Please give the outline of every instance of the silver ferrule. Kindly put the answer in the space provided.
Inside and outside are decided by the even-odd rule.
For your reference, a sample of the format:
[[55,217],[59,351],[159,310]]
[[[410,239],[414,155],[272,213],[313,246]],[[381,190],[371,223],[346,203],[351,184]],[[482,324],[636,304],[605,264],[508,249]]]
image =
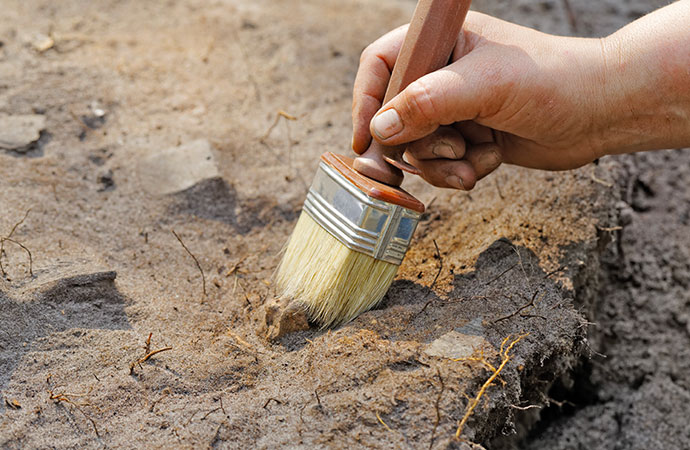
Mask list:
[[304,204],[304,209],[318,224],[350,249],[396,265],[400,265],[409,246],[413,234],[421,216],[418,212],[393,204],[369,197],[355,186],[339,172],[323,162],[321,162]]

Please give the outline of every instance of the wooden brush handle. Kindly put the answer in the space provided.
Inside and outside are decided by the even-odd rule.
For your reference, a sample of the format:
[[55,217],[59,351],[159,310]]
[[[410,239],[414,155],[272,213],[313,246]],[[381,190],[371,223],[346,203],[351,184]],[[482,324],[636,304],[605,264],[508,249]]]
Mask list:
[[[444,67],[448,63],[469,7],[472,0],[419,0],[403,44],[395,64],[384,99],[384,105],[414,81],[429,73]],[[402,157],[406,145],[394,146],[384,146],[372,139],[372,144],[362,155],[355,159],[354,168],[363,175],[393,186],[399,186],[403,179],[402,169],[418,175],[418,170],[405,162]]]

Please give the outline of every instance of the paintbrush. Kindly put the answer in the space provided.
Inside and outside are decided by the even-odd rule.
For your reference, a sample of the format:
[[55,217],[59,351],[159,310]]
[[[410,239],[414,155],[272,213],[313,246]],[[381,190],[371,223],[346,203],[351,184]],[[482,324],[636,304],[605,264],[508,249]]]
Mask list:
[[[277,269],[275,279],[280,294],[304,304],[311,319],[322,327],[335,326],[349,321],[377,304],[387,292],[404,257],[424,208],[424,204],[401,188],[404,171],[419,175],[418,170],[403,160],[404,146],[388,147],[373,141],[365,153],[354,159],[328,152],[322,155],[318,170],[307,195],[301,215],[285,248],[283,257]],[[413,81],[448,64],[471,0],[419,0],[391,76],[384,100],[384,105]]]

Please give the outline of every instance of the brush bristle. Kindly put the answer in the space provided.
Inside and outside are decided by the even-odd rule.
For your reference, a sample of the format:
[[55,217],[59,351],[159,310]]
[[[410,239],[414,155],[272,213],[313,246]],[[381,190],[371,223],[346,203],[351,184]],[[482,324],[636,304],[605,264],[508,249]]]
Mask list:
[[350,321],[363,312],[372,308],[382,299],[394,279],[398,266],[350,249],[326,231],[306,213],[302,212],[289,241],[275,277],[278,288],[282,295],[290,297],[306,305],[310,318],[323,327],[335,326]]

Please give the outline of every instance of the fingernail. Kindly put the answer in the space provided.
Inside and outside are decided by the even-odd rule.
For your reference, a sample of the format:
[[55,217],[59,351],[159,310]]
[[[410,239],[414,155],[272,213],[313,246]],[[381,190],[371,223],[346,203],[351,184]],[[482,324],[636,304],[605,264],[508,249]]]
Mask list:
[[459,176],[453,175],[449,175],[445,180],[448,185],[454,188],[459,189],[465,190],[465,188],[461,178]]
[[482,163],[488,170],[492,171],[498,167],[501,163],[501,158],[499,154],[495,151],[491,151],[483,155],[482,159]]
[[373,132],[381,139],[387,139],[403,130],[403,126],[400,117],[395,109],[391,108],[374,117],[373,122]]
[[444,143],[438,143],[433,147],[432,152],[434,155],[440,158],[452,159],[456,159],[457,157],[451,145]]

